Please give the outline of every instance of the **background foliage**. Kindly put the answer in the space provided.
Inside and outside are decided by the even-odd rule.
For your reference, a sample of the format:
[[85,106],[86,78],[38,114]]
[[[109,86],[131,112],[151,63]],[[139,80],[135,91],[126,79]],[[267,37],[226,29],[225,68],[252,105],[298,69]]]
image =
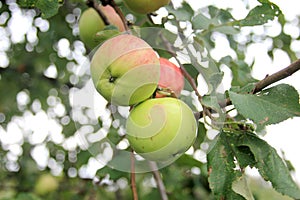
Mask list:
[[[130,174],[111,169],[98,163],[82,140],[81,134],[92,135],[101,129],[107,132],[107,137],[118,144],[123,138],[118,134],[123,127],[115,124],[108,109],[104,108],[103,114],[97,118],[91,115],[89,109],[79,109],[72,100],[77,91],[84,87],[90,76],[79,69],[85,62],[90,51],[78,38],[78,19],[83,10],[87,8],[85,2],[78,0],[55,1],[47,0],[22,0],[18,1],[8,0],[0,3],[0,175],[0,199],[132,199],[130,184]],[[269,40],[271,44],[268,54],[272,60],[276,49],[280,49],[286,52],[292,62],[296,61],[300,54],[291,49],[292,42],[300,39],[284,33],[283,27],[291,22],[286,20],[279,7],[267,0],[258,0],[258,5],[250,10],[244,19],[235,19],[229,11],[211,5],[196,11],[186,1],[165,6],[165,15],[154,23],[150,19],[155,16],[137,15],[128,10],[122,1],[115,1],[134,26],[146,27],[175,28],[178,33],[191,35],[203,60],[199,61],[196,57],[190,57],[190,62],[183,65],[198,85],[199,77],[203,76],[209,88],[199,103],[192,88],[186,81],[185,92],[181,97],[197,113],[202,113],[204,106],[218,113],[219,117],[208,119],[202,116],[199,122],[198,138],[193,146],[193,150],[184,155],[171,165],[160,170],[160,174],[166,188],[169,199],[277,199],[300,199],[300,190],[289,173],[294,170],[290,162],[282,159],[274,149],[260,137],[266,125],[277,123],[300,115],[299,94],[293,86],[285,84],[275,84],[268,88],[253,94],[257,80],[251,75],[253,64],[245,62],[245,51],[249,45]],[[159,199],[160,195],[152,173],[136,174],[137,189],[141,199]],[[216,46],[214,39],[218,33],[228,41],[235,56],[229,55],[217,60],[210,53]],[[271,20],[278,20],[282,29],[281,33],[274,37],[266,34],[255,34],[254,27],[262,26]],[[263,178],[271,183],[274,189],[269,188],[262,196],[262,188],[267,187],[265,182],[248,177],[244,172],[248,167],[257,168]],[[223,81],[223,67],[230,69],[232,77],[230,89],[223,94],[219,94],[217,88]],[[40,192],[37,185],[45,174],[51,177],[44,186],[53,182],[53,191]],[[224,109],[219,105],[220,96],[230,99],[236,110],[231,111],[232,107]],[[218,130],[217,136],[213,138],[205,136],[210,129]],[[171,58],[170,54],[158,51],[161,56]],[[239,37],[243,31],[250,28],[249,34]],[[221,128],[217,122],[222,122]],[[288,196],[283,197],[280,193]]]

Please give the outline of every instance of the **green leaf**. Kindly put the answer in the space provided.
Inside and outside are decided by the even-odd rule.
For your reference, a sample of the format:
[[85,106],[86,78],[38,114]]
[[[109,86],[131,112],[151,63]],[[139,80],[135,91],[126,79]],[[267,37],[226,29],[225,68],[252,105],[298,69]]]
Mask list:
[[57,0],[38,0],[36,3],[36,7],[41,10],[43,19],[44,18],[49,18],[57,14],[60,4],[61,3]]
[[233,182],[232,187],[233,191],[239,194],[245,198],[247,200],[254,200],[254,198],[249,188],[246,177],[244,176],[246,175],[241,175],[243,176],[239,177]]
[[257,82],[257,80],[253,78],[251,72],[252,68],[246,62],[242,60],[239,60],[234,62],[230,57],[230,59],[227,57],[223,57],[225,58],[221,60],[221,62],[227,65],[231,69],[233,77],[231,84],[233,86],[240,86],[242,87],[250,83]]
[[262,5],[257,6],[251,10],[245,18],[239,21],[237,21],[237,25],[244,26],[250,26],[261,25],[266,23],[270,20],[272,20],[281,13],[281,11],[278,6],[268,1],[261,1]]
[[167,9],[169,13],[174,15],[174,17],[177,17],[175,18],[181,21],[190,21],[194,13],[194,11],[188,3],[184,2],[183,2],[181,7],[180,7],[176,9],[174,9],[174,8],[170,6],[166,6],[165,8]]
[[241,176],[241,172],[234,170],[236,166],[234,162],[234,155],[230,144],[227,137],[225,132],[221,132],[217,139],[216,143],[208,154],[207,156],[209,177],[208,179],[209,183],[214,195],[215,195],[215,199],[233,199],[237,200],[244,198],[232,190],[232,184],[237,178]]
[[109,131],[107,135],[107,139],[115,145],[117,145],[122,139],[122,138],[119,134],[117,129],[113,127],[110,127]]
[[248,118],[252,120],[256,123],[260,125],[266,125],[278,123],[292,117],[296,116],[300,116],[299,94],[296,89],[289,85],[285,84],[281,84],[265,90],[255,95],[249,94],[240,94],[230,91],[229,92],[230,99],[237,110],[241,114],[246,118]]
[[18,2],[21,7],[30,8],[34,7],[36,3],[37,0],[19,0]]
[[257,168],[264,179],[271,182],[273,187],[279,192],[285,195],[287,195],[293,198],[298,199],[300,198],[300,190],[296,183],[293,180],[287,167],[274,148],[269,145],[269,144],[252,133],[248,132],[244,134],[240,138],[239,144],[244,146],[244,145],[248,146],[251,150],[255,158],[256,162],[255,168]]
[[213,21],[204,15],[200,13],[194,17],[191,22],[192,22],[193,29],[207,29],[205,30],[209,29],[209,26],[212,22]]
[[218,8],[214,6],[210,6],[212,5],[208,6],[209,13],[212,19],[213,18],[217,18],[221,23],[225,23],[229,21],[232,21],[234,19],[230,12],[230,10],[226,10]]
[[203,163],[195,159],[191,156],[186,154],[184,154],[176,160],[176,163],[180,165],[181,166],[197,167],[201,169],[204,165]]
[[239,30],[231,26],[217,26],[213,28],[213,31],[219,32],[225,34],[231,35],[235,35],[235,34],[239,33]]
[[40,198],[35,195],[31,193],[20,193],[16,198],[16,200],[40,200]]
[[115,169],[110,168],[109,166],[106,166],[98,170],[96,174],[101,178],[103,178],[108,174],[110,175],[110,179],[114,180],[118,180],[120,178],[124,177],[129,179],[129,174],[127,172],[123,172]]

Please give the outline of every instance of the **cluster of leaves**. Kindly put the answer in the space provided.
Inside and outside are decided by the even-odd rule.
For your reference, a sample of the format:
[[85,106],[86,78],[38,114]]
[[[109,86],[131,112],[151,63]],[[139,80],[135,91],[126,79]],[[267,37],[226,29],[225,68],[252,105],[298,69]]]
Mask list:
[[[187,2],[183,2],[180,7],[166,6],[168,16],[162,18],[161,23],[155,24],[149,20],[148,16],[134,14],[133,24],[143,27],[156,27],[163,28],[167,25],[174,25],[180,35],[184,36],[189,26],[180,26],[183,22],[192,26],[192,45],[177,50],[189,58],[190,62],[184,65],[187,71],[196,82],[201,74],[209,86],[209,92],[203,96],[199,103],[218,116],[211,118],[211,125],[206,121],[209,116],[204,116],[204,120],[199,121],[198,137],[194,145],[194,152],[206,152],[208,162],[201,162],[190,155],[184,155],[171,165],[160,171],[169,199],[255,199],[247,183],[248,177],[244,174],[245,167],[257,168],[264,179],[271,182],[273,186],[278,192],[296,199],[300,199],[300,190],[292,179],[287,165],[272,147],[258,136],[265,126],[281,122],[289,118],[300,115],[299,94],[291,85],[280,84],[253,94],[253,89],[257,80],[251,76],[252,65],[245,62],[245,50],[249,44],[255,43],[252,38],[253,32],[249,35],[246,42],[241,45],[235,37],[243,27],[262,25],[273,19],[278,18],[282,28],[286,22],[279,8],[267,0],[259,0],[260,5],[253,8],[243,20],[235,20],[230,11],[210,6],[196,13]],[[86,83],[88,74],[78,75],[75,68],[82,63],[75,55],[81,44],[78,40],[77,21],[80,12],[78,8],[85,9],[84,2],[79,1],[41,0],[20,0],[17,5],[23,7],[22,12],[34,10],[34,20],[43,19],[49,23],[49,29],[43,32],[36,25],[38,41],[33,44],[27,39],[19,43],[11,43],[10,49],[5,52],[9,58],[9,67],[0,68],[0,91],[1,95],[0,112],[6,116],[0,126],[5,132],[10,124],[22,120],[29,113],[36,115],[40,112],[44,112],[61,126],[64,140],[59,142],[52,139],[50,135],[36,145],[30,140],[33,130],[23,132],[23,140],[16,144],[1,143],[0,154],[0,176],[1,180],[0,187],[0,199],[131,199],[130,174],[112,169],[107,166],[98,170],[94,182],[91,177],[80,176],[80,171],[87,167],[92,158],[89,147],[83,147],[77,144],[72,148],[67,148],[66,141],[78,137],[76,125],[87,128],[93,127],[87,133],[91,135],[101,129],[108,131],[107,138],[116,145],[122,141],[122,121],[115,125],[113,119],[108,119],[113,122],[107,125],[105,117],[95,119],[89,115],[89,109],[79,110],[87,120],[80,121],[73,114],[79,111],[70,101],[71,91]],[[40,197],[34,193],[34,187],[40,173],[40,169],[53,171],[53,162],[62,169],[58,189],[49,195]],[[136,175],[136,183],[141,199],[159,199],[159,192],[153,183],[153,176],[150,172]],[[216,47],[212,38],[214,33],[222,34],[229,42],[231,48],[235,51],[237,58],[227,56],[217,61],[209,53]],[[292,62],[296,60],[296,54],[289,48],[293,38],[282,31],[278,36],[272,37],[265,35],[256,36],[263,40],[267,38],[273,40],[273,48],[268,52],[272,59],[273,51],[278,47],[287,52]],[[45,145],[50,153],[46,166],[40,167],[30,154],[38,145]],[[217,89],[223,80],[223,73],[220,68],[225,65],[232,71],[231,89],[224,94],[219,94]],[[181,97],[193,110],[198,112],[193,95],[193,89],[187,81],[184,89],[191,92]],[[66,39],[70,45],[70,55],[61,57],[57,46],[62,39]],[[0,13],[8,13],[9,17],[1,26],[8,29],[10,20],[14,12],[7,4],[1,4]],[[66,112],[62,115],[52,113],[54,105],[49,102],[49,97],[53,98],[65,107]],[[219,102],[227,99],[231,101],[238,114],[230,116]],[[205,137],[209,124],[220,132],[213,140]],[[20,92],[25,92],[29,98],[25,106],[14,100]],[[50,65],[54,65],[58,74],[54,78],[44,75]],[[164,39],[148,32],[149,36],[155,37],[153,47],[163,44]],[[166,36],[171,44],[177,39],[177,35],[168,31]],[[12,145],[22,148],[22,154],[12,156]],[[133,14],[118,0],[118,5],[124,14]],[[168,52],[156,49],[160,55],[168,58],[172,56]],[[125,119],[116,107],[114,116],[118,115],[120,119]],[[201,147],[204,143],[209,144],[209,148],[205,150]],[[201,55],[201,61],[195,55],[194,50]],[[40,109],[35,108],[36,102],[40,103]],[[16,164],[16,168],[8,167]],[[28,45],[33,46],[29,51]],[[207,62],[207,66],[202,65]]]

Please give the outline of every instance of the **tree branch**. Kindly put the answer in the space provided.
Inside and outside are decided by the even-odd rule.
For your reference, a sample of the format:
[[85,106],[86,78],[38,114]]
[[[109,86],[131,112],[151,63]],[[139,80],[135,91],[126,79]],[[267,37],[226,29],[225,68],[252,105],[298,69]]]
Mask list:
[[149,165],[153,173],[154,178],[156,182],[158,190],[159,190],[160,194],[162,200],[168,200],[168,198],[164,184],[159,173],[158,168],[156,163],[152,161],[149,161]]
[[133,197],[133,200],[138,200],[138,195],[136,186],[135,177],[135,160],[133,150],[131,153],[131,185]]
[[87,3],[88,6],[94,8],[97,12],[103,21],[105,25],[110,25],[110,22],[109,22],[107,17],[105,15],[100,8],[98,3],[94,0],[88,0]]
[[268,75],[263,79],[261,81],[257,82],[255,87],[253,91],[252,92],[253,94],[256,93],[260,91],[266,87],[278,81],[288,77],[290,76],[299,70],[300,70],[300,59],[298,59],[298,60],[294,62],[287,67],[273,74],[268,76]]
[[[257,93],[261,91],[268,86],[272,84],[290,76],[296,72],[300,70],[300,59],[298,59],[298,60],[294,62],[287,67],[271,75],[266,76],[265,78],[257,82],[254,89],[252,90],[251,94],[253,94]],[[232,105],[232,103],[230,99],[226,99],[218,104],[223,108],[227,106]],[[203,117],[203,111],[199,111],[201,112],[194,113],[195,118],[198,120]]]

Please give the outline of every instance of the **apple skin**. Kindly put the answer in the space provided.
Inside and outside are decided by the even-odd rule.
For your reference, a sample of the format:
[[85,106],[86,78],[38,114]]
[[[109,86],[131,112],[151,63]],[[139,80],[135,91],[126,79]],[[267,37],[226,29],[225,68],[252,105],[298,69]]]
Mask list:
[[142,14],[147,14],[155,11],[159,9],[159,8],[169,4],[171,0],[124,0],[124,1],[128,8],[137,13]]
[[143,157],[148,160],[166,162],[177,158],[190,148],[194,141],[197,135],[197,122],[191,109],[182,101],[178,99],[169,97],[157,98],[145,101],[133,108],[126,122],[126,136],[130,144],[134,151]]
[[[182,90],[183,90],[184,86],[184,77],[179,67],[178,67],[173,63],[169,61],[170,60],[164,58],[160,58],[160,66],[161,64],[160,72],[159,87],[165,89],[163,88],[173,91],[176,97],[179,97]],[[156,94],[156,98],[165,97],[166,95],[161,94],[157,92]]]
[[[103,21],[95,9],[91,8],[89,8],[85,10],[84,11],[80,17],[79,22],[79,34],[80,38],[86,45],[88,47],[92,49],[96,47],[98,43],[95,39],[95,37],[96,33],[104,29],[105,25]],[[118,28],[118,30],[122,32],[126,30],[125,29],[122,21],[118,14],[115,11],[111,6],[107,5],[108,6],[99,6],[102,11],[107,18],[110,23]]]
[[35,193],[40,195],[44,195],[51,192],[56,191],[59,186],[58,180],[53,176],[50,174],[42,174],[38,179],[35,185],[34,192],[35,190]]
[[122,34],[109,39],[100,46],[93,56],[91,63],[91,73],[93,82],[98,92],[108,101],[113,104],[123,106],[133,105],[148,99],[155,91],[157,87],[160,74],[160,70],[159,59],[156,53],[149,44],[147,44],[144,40],[132,35]]

